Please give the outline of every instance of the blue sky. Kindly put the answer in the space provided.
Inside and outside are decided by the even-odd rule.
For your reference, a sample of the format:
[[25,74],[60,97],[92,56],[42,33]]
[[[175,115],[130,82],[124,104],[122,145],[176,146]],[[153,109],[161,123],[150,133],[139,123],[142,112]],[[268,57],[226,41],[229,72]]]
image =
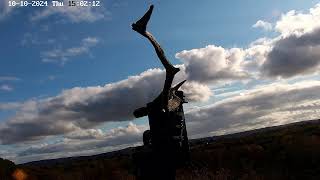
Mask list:
[[[2,101],[20,101],[40,96],[55,95],[62,90],[78,86],[86,86],[99,85],[124,79],[128,76],[139,73],[149,68],[159,67],[159,63],[156,59],[151,47],[131,30],[130,24],[143,13],[150,3],[154,3],[157,8],[149,28],[166,49],[168,56],[176,63],[180,62],[174,58],[174,54],[180,50],[196,48],[211,44],[221,45],[225,47],[244,46],[266,33],[250,27],[259,19],[270,21],[275,19],[273,12],[285,12],[292,9],[306,10],[314,5],[316,1],[264,1],[257,3],[242,0],[225,2],[204,1],[195,4],[191,1],[152,1],[148,2],[140,1],[135,2],[107,1],[102,5],[106,12],[106,18],[91,23],[85,22],[74,23],[70,22],[58,23],[60,19],[68,21],[66,17],[51,17],[35,22],[30,22],[30,16],[41,8],[21,8],[12,14],[1,22],[1,72],[3,76],[14,76],[23,80],[10,85],[17,90],[9,93],[1,92],[0,96]],[[97,37],[101,42],[87,54],[71,58],[63,67],[58,63],[41,63],[41,53],[59,47],[65,49],[80,45],[82,39],[88,37]],[[24,38],[29,32],[32,36],[26,40],[26,44],[22,45]],[[49,76],[56,77],[56,81],[50,81]],[[55,43],[47,43],[51,38]],[[39,40],[39,44],[30,42]],[[116,3],[120,4],[118,8]]]
[[[293,50],[291,42],[301,42],[317,33],[318,1],[284,0],[263,0],[255,2],[249,0],[215,1],[205,0],[197,2],[189,0],[167,1],[127,1],[111,0],[103,1],[100,7],[71,9],[67,7],[62,8],[44,7],[28,7],[10,8],[5,0],[0,3],[0,124],[0,156],[19,162],[58,157],[66,155],[93,154],[139,143],[142,131],[148,128],[146,118],[134,120],[128,115],[118,111],[110,112],[100,107],[124,107],[126,112],[150,100],[159,91],[155,88],[161,86],[162,74],[161,66],[150,44],[131,29],[130,25],[145,12],[150,4],[155,4],[155,9],[148,30],[153,33],[165,50],[168,57],[175,64],[184,66],[185,70],[178,79],[186,78],[191,83],[186,85],[185,90],[190,96],[190,102],[186,107],[189,130],[194,137],[227,133],[297,121],[307,113],[309,118],[317,118],[317,111],[300,112],[307,106],[318,106],[317,102],[307,100],[317,100],[318,96],[311,92],[305,95],[306,89],[318,88],[318,55],[314,52],[305,50],[302,45],[298,47],[300,54],[305,54],[310,61],[304,62],[303,58],[289,58],[285,52]],[[302,103],[293,102],[280,107],[284,109],[291,107],[290,111],[284,111],[271,117],[261,112],[272,111],[278,108],[268,106],[284,103],[259,101],[261,109],[252,104],[257,113],[243,116],[253,121],[234,122],[230,116],[220,122],[212,121],[202,118],[196,119],[201,114],[221,115],[219,110],[235,100],[248,105],[254,94],[266,95],[274,97],[281,96],[281,89],[288,97]],[[79,120],[80,115],[73,119],[60,115],[71,109],[74,113],[89,114],[84,120]],[[27,129],[43,128],[43,124],[47,125],[40,134],[24,132],[20,134],[21,127]],[[74,143],[83,149],[77,151],[66,146],[65,141]],[[62,147],[62,151],[46,152],[50,147]],[[211,124],[211,129],[205,129],[196,121]],[[229,110],[242,111],[246,107],[240,105]],[[273,119],[288,117],[289,121],[279,122]],[[319,41],[307,45],[318,49]],[[293,106],[301,107],[298,112],[293,111]],[[298,95],[292,94],[293,90],[302,92]],[[130,99],[130,95],[145,99]],[[78,142],[82,138],[87,140],[82,144]],[[302,116],[290,117],[296,113]],[[293,65],[303,63],[303,67]],[[60,112],[62,106],[68,108]],[[75,107],[74,102],[82,105]],[[44,117],[44,111],[49,113]],[[56,124],[50,126],[51,121]],[[32,148],[25,148],[26,144]],[[202,67],[208,67],[205,71]]]

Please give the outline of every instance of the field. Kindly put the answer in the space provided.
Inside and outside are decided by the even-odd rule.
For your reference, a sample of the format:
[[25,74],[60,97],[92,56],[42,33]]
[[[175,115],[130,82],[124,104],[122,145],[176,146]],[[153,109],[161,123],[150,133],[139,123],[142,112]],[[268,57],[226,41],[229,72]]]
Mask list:
[[[204,180],[208,179],[217,180],[252,180],[278,180],[286,179],[299,180],[320,180],[320,120],[313,120],[281,126],[262,129],[224,136],[203,138],[190,141],[191,149],[191,162],[185,167],[178,169],[175,177],[179,180],[188,180],[195,179]],[[132,158],[133,153],[140,151],[141,147],[137,147],[93,156],[81,157],[67,158],[34,162],[18,165],[14,165],[8,161],[0,160],[0,171],[1,179],[10,179],[12,174],[21,178],[39,180],[63,180],[67,179],[78,180],[95,180],[100,179],[113,180],[117,179],[130,180],[136,179],[134,175],[136,167],[133,163]]]

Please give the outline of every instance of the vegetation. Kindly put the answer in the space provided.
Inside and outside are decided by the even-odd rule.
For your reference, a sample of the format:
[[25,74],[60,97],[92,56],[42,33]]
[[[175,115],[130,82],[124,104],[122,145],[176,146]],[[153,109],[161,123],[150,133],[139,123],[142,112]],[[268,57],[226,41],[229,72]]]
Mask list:
[[7,180],[11,179],[11,175],[12,175],[16,168],[16,165],[12,162],[8,160],[0,158],[0,179],[3,180]]
[[[297,179],[313,180],[320,179],[320,121],[316,120],[277,127],[269,128],[231,135],[216,137],[205,138],[191,141],[191,163],[186,167],[177,170],[177,180],[183,180],[199,179],[204,180],[208,179],[217,180],[248,180],[254,179],[258,180]],[[49,180],[81,179],[91,180],[104,179],[111,180],[116,179],[131,180],[135,179],[134,173],[135,167],[132,160],[132,154],[142,149],[138,147],[105,154],[87,157],[68,158],[57,160],[51,160],[29,163],[17,166],[21,169],[28,175],[28,179],[40,180],[44,179]],[[1,176],[11,174],[13,165],[9,163],[4,165],[1,160],[1,167],[6,167],[5,170],[1,169]]]

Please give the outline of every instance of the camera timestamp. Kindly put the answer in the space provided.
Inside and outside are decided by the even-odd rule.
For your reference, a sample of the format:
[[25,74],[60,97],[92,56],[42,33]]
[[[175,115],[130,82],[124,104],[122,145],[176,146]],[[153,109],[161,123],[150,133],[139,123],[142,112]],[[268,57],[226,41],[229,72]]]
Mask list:
[[8,6],[12,7],[19,6],[27,6],[38,7],[42,7],[49,6],[49,5],[48,1],[8,1]]
[[82,1],[74,1],[70,0],[72,1],[68,1],[68,6],[77,6],[86,7],[90,6],[95,7],[99,7],[100,5],[100,1],[84,1],[86,0]]
[[71,7],[73,6],[78,7],[76,6],[85,7],[97,7],[101,6],[101,5],[100,1],[93,1],[79,0],[61,1],[49,1],[51,2],[45,1],[31,1],[25,0],[27,1],[19,0],[14,0],[12,1],[8,1],[8,6],[13,7],[20,6],[24,7],[23,6],[41,7],[52,6],[62,7],[60,6],[67,6]]

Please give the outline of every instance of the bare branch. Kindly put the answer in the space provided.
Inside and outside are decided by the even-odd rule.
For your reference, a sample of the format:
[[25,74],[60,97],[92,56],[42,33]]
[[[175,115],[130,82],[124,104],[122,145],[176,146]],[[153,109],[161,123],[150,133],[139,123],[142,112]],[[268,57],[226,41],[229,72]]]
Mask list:
[[171,87],[175,74],[179,72],[180,70],[179,68],[175,68],[166,57],[164,52],[160,45],[156,40],[151,33],[146,30],[146,28],[152,14],[153,9],[154,5],[151,5],[149,9],[142,18],[137,21],[137,22],[132,24],[132,29],[148,39],[150,41],[154,48],[158,57],[166,70],[166,78],[163,89],[162,93],[163,99],[163,104],[165,108],[167,107],[170,96],[171,91]]

